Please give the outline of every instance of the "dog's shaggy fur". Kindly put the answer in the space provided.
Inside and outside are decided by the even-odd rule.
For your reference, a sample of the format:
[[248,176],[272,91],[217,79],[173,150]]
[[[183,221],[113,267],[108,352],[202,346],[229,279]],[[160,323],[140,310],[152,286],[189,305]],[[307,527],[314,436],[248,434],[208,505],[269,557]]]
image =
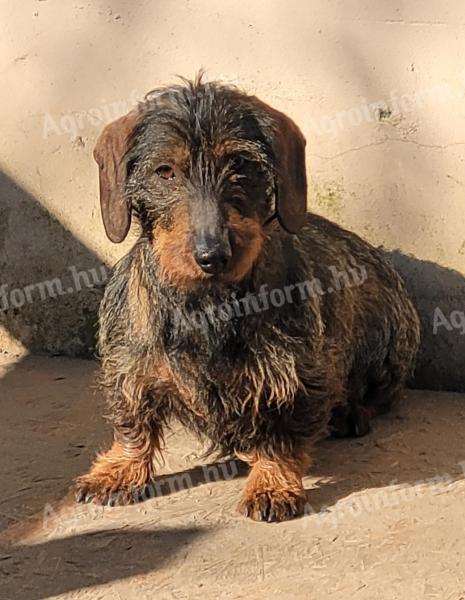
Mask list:
[[[399,277],[372,245],[323,218],[305,213],[306,187],[303,136],[292,121],[257,99],[230,87],[198,80],[149,93],[145,103],[105,129],[94,152],[100,167],[101,204],[108,237],[119,242],[128,232],[132,209],[143,230],[134,248],[118,263],[107,287],[100,313],[101,382],[108,400],[108,414],[116,435],[112,449],[98,457],[91,471],[77,480],[77,499],[104,502],[130,501],[136,489],[155,478],[154,457],[162,451],[164,426],[174,417],[209,441],[212,450],[246,460],[252,467],[239,508],[254,519],[284,520],[302,512],[304,501],[302,477],[310,463],[312,445],[329,431],[337,435],[362,435],[368,431],[371,417],[387,410],[411,373],[419,343],[419,320]],[[231,300],[263,298],[263,290],[286,290],[286,302],[218,317],[218,305]],[[204,271],[194,257],[197,246],[212,240],[229,251],[222,270],[212,275]],[[302,284],[318,281],[319,293],[302,294]],[[366,275],[357,286],[347,278],[357,268]],[[192,314],[217,315],[193,325]]]

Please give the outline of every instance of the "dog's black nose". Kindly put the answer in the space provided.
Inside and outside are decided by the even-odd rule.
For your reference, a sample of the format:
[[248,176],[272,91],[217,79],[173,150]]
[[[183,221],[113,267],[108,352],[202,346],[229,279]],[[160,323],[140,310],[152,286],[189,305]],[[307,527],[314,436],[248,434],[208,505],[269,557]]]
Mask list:
[[198,247],[194,253],[194,258],[204,272],[210,274],[217,274],[222,273],[227,269],[231,256],[227,249],[220,246],[215,246],[211,247]]

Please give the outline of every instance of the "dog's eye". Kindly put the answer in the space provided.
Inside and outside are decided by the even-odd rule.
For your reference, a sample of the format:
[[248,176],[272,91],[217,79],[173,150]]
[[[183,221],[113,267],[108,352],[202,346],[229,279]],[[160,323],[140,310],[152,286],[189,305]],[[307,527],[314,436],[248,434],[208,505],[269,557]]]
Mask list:
[[175,173],[173,168],[169,165],[160,165],[155,171],[158,176],[162,179],[169,180],[171,180],[175,178]]

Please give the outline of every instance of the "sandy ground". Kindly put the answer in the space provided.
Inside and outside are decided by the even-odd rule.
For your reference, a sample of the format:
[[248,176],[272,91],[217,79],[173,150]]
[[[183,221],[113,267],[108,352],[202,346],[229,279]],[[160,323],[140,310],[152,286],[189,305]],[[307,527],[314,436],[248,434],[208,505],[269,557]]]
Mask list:
[[102,403],[91,387],[95,363],[67,359],[33,357],[14,363],[4,359],[2,367],[0,414],[1,470],[0,520],[3,530],[0,548],[0,600],[36,600],[45,598],[129,600],[280,598],[379,600],[383,599],[465,600],[465,493],[464,468],[465,397],[453,394],[410,391],[397,413],[377,422],[374,432],[360,440],[325,440],[315,451],[315,465],[305,483],[308,490],[308,516],[283,524],[254,523],[236,514],[235,508],[244,480],[244,471],[236,462],[227,462],[206,470],[201,458],[202,447],[184,431],[176,427],[167,439],[168,453],[156,490],[158,496],[132,507],[102,509],[90,505],[76,506],[67,495],[73,477],[85,471],[96,451],[106,446],[110,433],[101,418]]

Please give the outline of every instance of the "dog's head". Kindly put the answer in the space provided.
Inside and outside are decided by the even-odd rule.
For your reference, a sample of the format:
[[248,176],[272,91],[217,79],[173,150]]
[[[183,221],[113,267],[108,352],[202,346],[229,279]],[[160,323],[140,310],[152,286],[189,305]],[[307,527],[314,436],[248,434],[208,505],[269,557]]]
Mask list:
[[290,233],[297,233],[305,220],[306,198],[305,139],[296,125],[284,114],[273,109],[255,97],[246,95],[235,88],[199,80],[150,92],[145,101],[130,113],[107,126],[98,140],[94,154],[100,170],[100,196],[103,219],[108,237],[115,242],[123,241],[129,229],[132,208],[139,217],[145,235],[149,237],[158,256],[162,274],[175,283],[188,285],[209,278],[237,282],[249,272],[260,253],[267,223],[276,215],[281,226]]

